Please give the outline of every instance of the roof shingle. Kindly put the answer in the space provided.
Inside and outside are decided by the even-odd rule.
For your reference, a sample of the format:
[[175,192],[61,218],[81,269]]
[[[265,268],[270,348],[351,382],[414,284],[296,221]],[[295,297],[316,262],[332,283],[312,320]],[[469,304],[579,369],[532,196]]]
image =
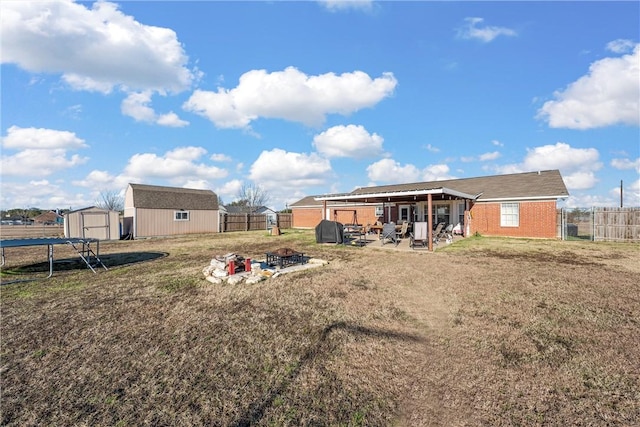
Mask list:
[[204,190],[147,185],[141,184],[130,184],[132,190],[134,207],[140,208],[161,209],[209,210],[218,210],[218,197],[212,190]]

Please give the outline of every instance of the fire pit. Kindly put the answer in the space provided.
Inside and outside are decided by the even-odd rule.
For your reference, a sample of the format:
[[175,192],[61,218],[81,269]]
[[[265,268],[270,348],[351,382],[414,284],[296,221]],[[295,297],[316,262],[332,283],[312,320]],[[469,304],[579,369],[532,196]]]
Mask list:
[[303,253],[295,251],[291,249],[287,248],[281,248],[273,252],[266,252],[266,263],[269,265],[276,266],[276,265],[282,268],[297,264],[306,264],[306,259]]

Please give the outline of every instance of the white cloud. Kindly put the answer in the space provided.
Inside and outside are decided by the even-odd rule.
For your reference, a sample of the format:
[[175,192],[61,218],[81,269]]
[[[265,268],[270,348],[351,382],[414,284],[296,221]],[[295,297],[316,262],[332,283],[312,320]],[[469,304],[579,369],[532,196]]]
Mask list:
[[232,158],[229,156],[225,154],[219,153],[215,153],[210,156],[210,160],[220,162],[228,162],[232,161]]
[[450,169],[448,165],[442,164],[438,164],[436,165],[430,165],[423,169],[422,176],[422,181],[435,181],[454,178],[449,173]]
[[465,39],[475,39],[484,42],[490,42],[499,36],[515,36],[517,35],[516,31],[505,27],[489,26],[479,26],[484,22],[484,18],[474,17],[467,17],[465,20],[465,24],[457,30],[458,37]]
[[159,115],[156,120],[157,125],[172,127],[182,127],[187,126],[190,122],[180,119],[173,111],[168,113]]
[[319,153],[327,157],[349,157],[358,159],[362,158],[379,156],[382,152],[382,146],[384,139],[375,133],[371,134],[362,126],[350,125],[345,126],[341,125],[330,128],[314,137],[313,144]]
[[110,189],[119,187],[117,182],[117,178],[106,171],[93,170],[82,180],[76,180],[72,181],[72,184],[79,187],[94,188]]
[[10,1],[2,3],[2,13],[0,19],[0,37],[3,63],[13,63],[31,72],[61,73],[65,81],[76,89],[109,92],[115,85],[135,90],[143,90],[180,92],[188,88],[197,77],[195,73],[187,68],[188,58],[174,31],[168,28],[145,25],[119,11],[117,4],[105,1],[94,2],[90,9],[83,4],[70,1]]
[[546,120],[551,128],[587,129],[622,124],[635,126],[640,125],[640,55],[640,44],[636,44],[633,53],[617,58],[605,58],[592,63],[589,69],[589,73],[570,84],[562,91],[558,91],[554,93],[555,100],[545,102],[538,112],[537,118]]
[[318,3],[324,7],[328,10],[333,12],[349,10],[354,10],[371,11],[373,7],[373,0],[318,0]]
[[186,180],[182,186],[182,188],[197,189],[205,190],[209,190],[210,188],[209,182],[205,180],[199,179],[195,179],[197,180]]
[[135,92],[129,93],[127,97],[121,102],[121,111],[124,115],[129,116],[140,122],[155,123],[159,125],[171,127],[184,127],[190,123],[180,119],[176,114],[172,112],[163,115],[159,115],[148,105],[151,103],[152,91],[144,91],[142,92]]
[[490,152],[484,153],[476,157],[472,156],[462,156],[459,160],[465,163],[466,163],[478,161],[484,162],[497,159],[497,158],[501,157],[501,153],[497,151],[492,151],[494,152]]
[[495,169],[504,174],[525,172],[542,170],[557,169],[561,171],[565,184],[569,190],[579,190],[592,188],[598,181],[594,173],[602,168],[602,164],[599,160],[599,152],[594,148],[573,148],[568,144],[559,142],[554,145],[546,145],[527,150],[527,154],[523,162],[519,164],[510,164],[501,166]]
[[410,164],[402,165],[394,160],[387,158],[378,161],[368,166],[367,171],[369,180],[376,183],[384,183],[388,184],[424,181],[432,181],[450,178],[449,173],[449,167],[443,164],[435,165],[430,165],[421,170],[414,165]]
[[611,166],[615,168],[620,170],[633,169],[640,173],[640,157],[634,160],[628,159],[612,159]]
[[612,52],[620,54],[621,53],[626,53],[632,51],[635,45],[634,41],[627,39],[617,39],[607,44],[606,49]]
[[7,136],[2,138],[3,153],[8,149],[20,150],[16,153],[11,155],[4,154],[0,158],[0,168],[3,176],[23,176],[42,177],[51,175],[59,171],[77,166],[86,162],[88,158],[75,154],[69,155],[67,151],[87,147],[83,139],[79,138],[72,132],[38,128],[22,128],[13,125],[7,132]]
[[503,143],[498,140],[493,140],[491,141],[492,145],[500,147],[503,147],[504,145]]
[[263,151],[251,166],[249,177],[253,181],[269,190],[285,187],[286,188],[306,187],[320,185],[331,179],[332,171],[329,160],[314,153],[309,154],[289,152],[277,148],[270,151]]
[[253,70],[241,75],[238,87],[231,89],[218,88],[217,92],[200,90],[195,90],[190,99],[183,104],[184,109],[207,118],[219,128],[247,128],[253,120],[261,117],[282,119],[302,123],[309,126],[316,126],[322,124],[328,114],[348,115],[363,108],[372,107],[385,98],[392,95],[397,83],[392,73],[385,73],[379,78],[371,79],[366,73],[359,71],[338,75],[330,73],[309,77],[292,66],[282,71],[269,73],[265,70]]
[[216,188],[214,191],[218,196],[222,197],[225,203],[229,203],[237,199],[237,197],[243,184],[241,180],[235,179],[225,183],[221,186]]
[[129,160],[122,174],[130,182],[144,182],[155,178],[166,179],[174,183],[181,183],[182,185],[189,181],[205,179],[204,180],[224,178],[227,174],[226,170],[213,166],[197,162],[200,158],[206,154],[206,149],[199,147],[179,147],[160,156],[152,153],[143,153],[133,155]]
[[0,183],[0,205],[5,209],[22,207],[26,208],[33,207],[45,209],[70,208],[76,209],[92,205],[93,201],[89,199],[83,194],[75,194],[69,191],[69,187],[65,185],[60,185],[52,183],[45,179],[40,180],[22,181],[17,181],[13,182],[3,179]]
[[434,146],[431,144],[427,144],[425,147],[427,150],[428,151],[435,153],[441,152],[439,148]]
[[6,149],[74,149],[87,147],[84,140],[76,136],[73,132],[42,128],[21,128],[17,126],[11,126],[7,131],[7,136],[2,138],[2,146]]
[[501,156],[500,152],[496,151],[492,152],[488,152],[480,155],[478,159],[481,161],[487,161],[494,160],[500,157]]

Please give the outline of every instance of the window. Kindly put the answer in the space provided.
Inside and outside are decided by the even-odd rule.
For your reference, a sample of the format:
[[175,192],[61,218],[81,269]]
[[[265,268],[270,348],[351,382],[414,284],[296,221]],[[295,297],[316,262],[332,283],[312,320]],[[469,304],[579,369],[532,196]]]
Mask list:
[[408,205],[404,205],[399,207],[399,220],[401,221],[405,221],[409,222],[410,220],[409,216],[410,214],[410,206]]
[[438,223],[445,223],[445,225],[450,223],[450,204],[435,204],[433,207],[433,224],[434,228]]
[[174,220],[177,221],[189,221],[189,211],[175,211],[174,214]]
[[501,224],[499,224],[503,227],[519,227],[519,203],[501,203]]

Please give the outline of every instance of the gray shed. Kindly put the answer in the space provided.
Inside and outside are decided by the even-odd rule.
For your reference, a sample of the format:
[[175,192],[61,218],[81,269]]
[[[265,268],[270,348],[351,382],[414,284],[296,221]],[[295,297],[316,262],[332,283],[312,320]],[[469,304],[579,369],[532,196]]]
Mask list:
[[95,206],[85,208],[68,212],[64,216],[64,229],[65,237],[70,238],[93,238],[101,240],[120,240],[120,212],[100,208]]

